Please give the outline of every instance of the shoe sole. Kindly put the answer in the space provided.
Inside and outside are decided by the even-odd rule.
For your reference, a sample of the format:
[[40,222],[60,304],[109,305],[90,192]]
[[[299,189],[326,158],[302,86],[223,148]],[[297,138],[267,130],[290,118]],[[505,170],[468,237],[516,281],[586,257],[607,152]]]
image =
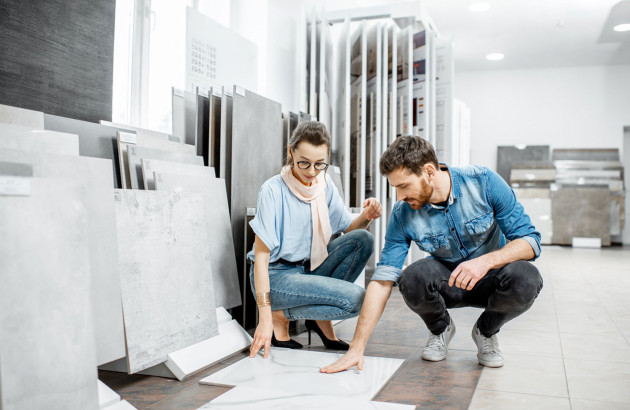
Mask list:
[[504,363],[502,362],[487,362],[482,360],[478,358],[478,363],[486,367],[495,368],[503,367]]

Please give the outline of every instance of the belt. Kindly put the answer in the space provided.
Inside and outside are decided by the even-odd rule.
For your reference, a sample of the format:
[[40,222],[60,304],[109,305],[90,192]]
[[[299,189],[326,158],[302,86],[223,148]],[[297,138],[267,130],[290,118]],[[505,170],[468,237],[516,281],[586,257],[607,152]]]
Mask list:
[[310,259],[306,259],[298,261],[288,261],[284,259],[278,259],[275,263],[279,262],[284,264],[288,264],[305,266],[310,263]]

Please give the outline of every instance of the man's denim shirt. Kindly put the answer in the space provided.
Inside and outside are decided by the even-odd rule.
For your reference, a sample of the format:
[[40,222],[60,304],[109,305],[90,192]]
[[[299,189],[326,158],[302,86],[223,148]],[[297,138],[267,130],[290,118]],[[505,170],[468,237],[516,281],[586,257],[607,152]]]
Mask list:
[[449,169],[451,181],[451,198],[446,207],[428,204],[419,210],[413,210],[408,203],[400,201],[395,204],[388,224],[382,257],[375,270],[372,280],[384,280],[397,282],[412,241],[416,242],[420,249],[431,254],[431,257],[453,267],[464,261],[469,260],[499,249],[505,245],[506,240],[524,239],[530,244],[537,258],[540,254],[540,245],[541,235],[536,230],[520,202],[518,202],[513,191],[499,175],[486,167],[472,166],[461,168],[440,165]]

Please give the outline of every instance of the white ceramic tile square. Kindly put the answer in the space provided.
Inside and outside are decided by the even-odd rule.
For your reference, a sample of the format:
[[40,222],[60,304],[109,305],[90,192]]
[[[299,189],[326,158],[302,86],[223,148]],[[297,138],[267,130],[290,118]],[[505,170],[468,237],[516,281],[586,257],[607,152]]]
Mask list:
[[148,159],[143,158],[141,161],[142,165],[142,170],[145,190],[155,190],[155,182],[154,173],[161,173],[188,176],[199,176],[203,177],[216,178],[216,176],[214,168],[201,165],[194,165],[174,162]]
[[30,196],[0,196],[0,237],[4,239],[0,251],[0,402],[2,410],[25,409],[98,409],[96,358],[90,290],[90,270],[88,248],[88,224],[85,201],[85,187],[79,183],[57,179],[30,178]]
[[545,409],[554,410],[571,409],[571,405],[568,398],[564,398],[549,396],[491,391],[487,390],[477,389],[474,394],[471,402],[468,408],[469,410],[494,409],[521,409],[525,410],[536,409],[544,410]]
[[[127,153],[131,188],[136,189],[141,189],[145,186],[142,177],[142,168],[141,159],[143,158],[161,160],[184,163],[203,166],[203,157],[169,150],[155,149],[136,145],[128,146]],[[178,146],[182,146],[180,143]]]
[[630,366],[625,363],[618,363],[604,362],[597,360],[585,360],[565,359],[566,374],[571,398],[593,400],[603,400],[613,402],[630,404]]
[[0,124],[0,148],[5,149],[11,149],[28,151],[33,152],[44,152],[56,154],[71,155],[79,155],[79,139],[77,135],[51,131],[47,131],[14,125]]
[[161,191],[196,192],[203,194],[205,207],[204,216],[207,220],[208,233],[212,267],[215,299],[216,304],[227,309],[241,305],[241,296],[229,213],[225,183],[223,179],[156,173],[156,188]]
[[344,372],[329,374],[320,373],[319,369],[332,363],[342,356],[341,354],[272,348],[267,359],[258,354],[255,358],[246,358],[201,380],[200,384],[249,387],[264,389],[277,389],[280,385],[283,392],[317,395],[338,396],[358,400],[370,400],[385,384],[402,364],[404,360],[373,357],[365,357],[364,367],[362,371],[352,368]]
[[199,409],[223,409],[248,410],[254,408],[261,410],[302,409],[322,409],[391,410],[413,410],[417,406],[373,401],[330,395],[317,395],[283,391],[239,386],[234,388],[201,407]]
[[114,404],[118,403],[121,399],[120,395],[113,390],[108,386],[99,380],[98,381],[98,388],[99,408],[103,409]]
[[112,193],[113,189],[112,164],[111,160],[34,152],[10,150],[1,150],[0,161],[30,164],[35,177],[43,177],[62,178],[83,183],[86,191],[86,206],[88,217],[88,224],[91,285],[97,352],[97,364],[104,364],[125,356],[124,334],[122,314],[120,282],[117,260],[118,256],[115,212]]
[[116,208],[122,297],[129,366],[130,373],[134,373],[166,361],[168,354],[218,335],[210,258],[202,195],[195,193],[180,193],[127,190],[116,190],[114,194]]
[[478,389],[517,393],[564,397],[568,397],[567,385],[562,358],[530,356],[522,355],[504,354],[505,364],[502,368],[484,368],[477,385]]
[[44,129],[44,116],[43,112],[34,111],[16,107],[0,104],[0,123],[18,125],[38,129]]

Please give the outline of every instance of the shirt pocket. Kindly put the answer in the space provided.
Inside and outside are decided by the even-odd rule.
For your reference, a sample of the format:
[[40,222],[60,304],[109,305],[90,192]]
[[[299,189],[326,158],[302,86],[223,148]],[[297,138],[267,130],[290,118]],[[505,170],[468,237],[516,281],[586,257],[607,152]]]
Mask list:
[[475,246],[478,246],[484,243],[487,239],[495,220],[492,210],[482,215],[469,220],[465,224],[467,230],[470,237]]
[[451,251],[448,245],[448,242],[444,234],[437,234],[435,235],[427,236],[422,238],[416,242],[419,248],[424,251],[430,253],[432,256],[440,258],[447,258],[451,257]]

